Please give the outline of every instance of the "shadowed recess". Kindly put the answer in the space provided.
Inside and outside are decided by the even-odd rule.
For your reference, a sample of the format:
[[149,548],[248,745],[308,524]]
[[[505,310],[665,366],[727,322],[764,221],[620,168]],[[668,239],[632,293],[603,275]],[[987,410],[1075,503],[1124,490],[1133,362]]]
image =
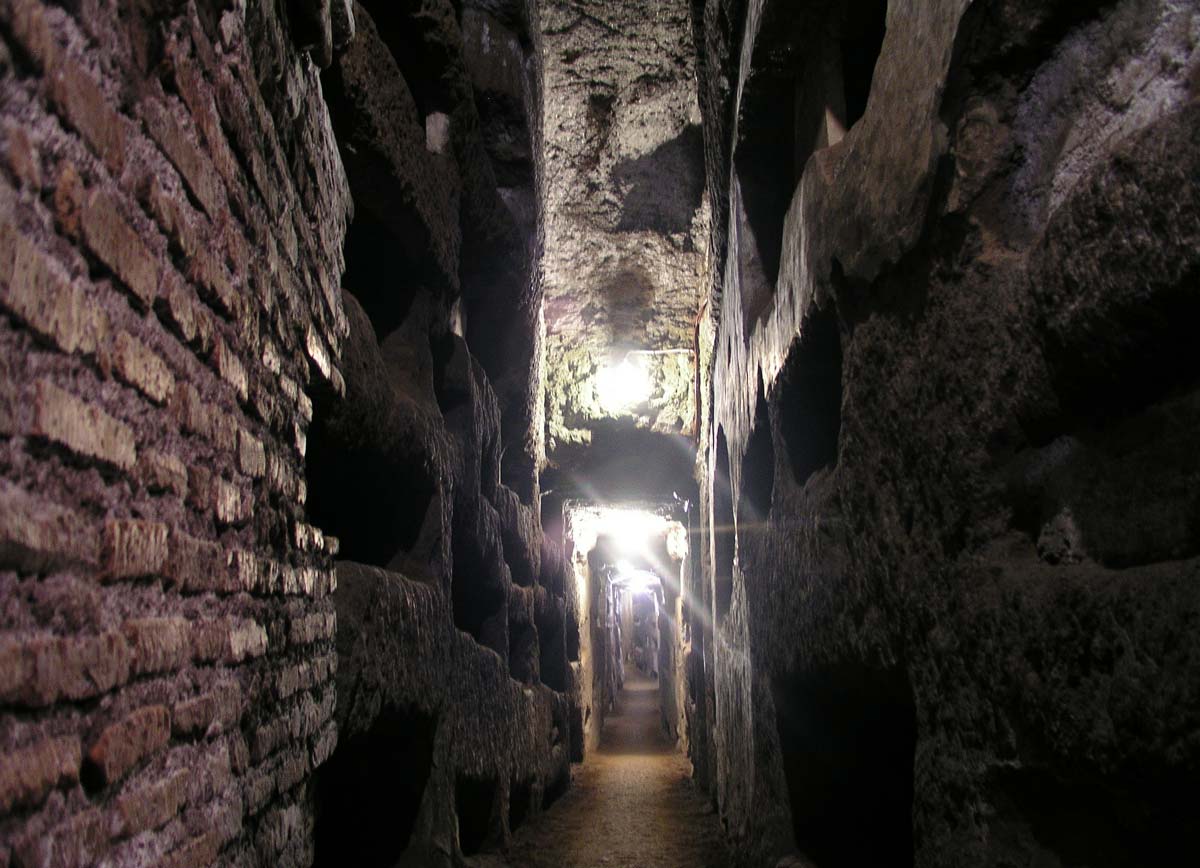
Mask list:
[[724,429],[718,429],[713,485],[713,515],[714,559],[713,570],[715,619],[718,625],[730,609],[733,591],[733,570],[736,540],[729,454]]
[[842,389],[842,353],[838,322],[833,307],[811,313],[803,325],[800,338],[793,345],[779,382],[778,403],[782,436],[795,481],[802,486],[816,470],[836,464],[841,421]]
[[468,775],[459,775],[455,787],[455,810],[458,822],[459,845],[463,856],[471,856],[496,843],[501,838],[497,815],[499,791],[496,780],[491,778],[479,778]]
[[913,864],[912,813],[916,715],[911,687],[902,668],[873,669],[856,662],[845,662],[816,670],[792,672],[772,682],[778,733],[796,843],[800,850],[827,868],[860,868],[866,864],[883,868],[910,868]]
[[393,865],[408,845],[430,775],[437,719],[419,712],[385,708],[366,732],[341,738],[331,758],[320,768],[316,786],[315,865],[324,868],[348,864],[377,868]]
[[770,512],[774,487],[775,459],[771,422],[761,376],[759,376],[755,412],[752,431],[747,443],[742,465],[738,520],[739,532],[766,518]]

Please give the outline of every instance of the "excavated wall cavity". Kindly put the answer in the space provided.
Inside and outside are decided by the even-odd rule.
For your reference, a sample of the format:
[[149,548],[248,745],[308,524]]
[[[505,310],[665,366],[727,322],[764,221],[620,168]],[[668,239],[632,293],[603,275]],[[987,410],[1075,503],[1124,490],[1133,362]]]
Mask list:
[[349,863],[365,866],[393,866],[408,848],[432,769],[437,719],[388,707],[380,712],[369,730],[343,742],[321,772],[318,785],[314,865],[333,866]]
[[732,482],[730,472],[730,461],[726,438],[723,430],[718,430],[716,453],[713,477],[712,537],[714,550],[712,564],[713,584],[714,622],[718,624],[728,615],[732,600],[734,568],[736,549]]
[[[1200,467],[1180,445],[1197,437],[1200,354],[1179,342],[1197,302],[1200,21],[1188,4],[1126,0],[1090,6],[1056,2],[790,4],[780,0],[699,0],[691,5],[712,219],[710,300],[720,321],[712,342],[711,391],[703,391],[701,526],[707,557],[693,578],[687,713],[695,775],[712,793],[739,857],[749,864],[962,866],[1186,864],[1198,841],[1177,807],[1197,797],[1195,669],[1200,592],[1194,487]],[[725,536],[731,510],[737,514],[735,561]]]
[[820,865],[841,866],[879,865],[883,868],[908,868],[913,865],[912,804],[916,724],[912,693],[902,669],[876,670],[844,664],[810,672],[785,674],[772,683],[772,695],[793,831],[798,848]]

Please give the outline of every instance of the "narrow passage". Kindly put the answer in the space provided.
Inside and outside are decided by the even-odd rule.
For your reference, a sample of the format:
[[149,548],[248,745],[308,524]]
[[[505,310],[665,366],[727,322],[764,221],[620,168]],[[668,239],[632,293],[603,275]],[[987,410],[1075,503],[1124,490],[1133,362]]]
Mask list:
[[728,868],[728,856],[720,836],[718,821],[707,800],[692,786],[688,762],[662,732],[659,720],[658,683],[634,671],[619,694],[616,707],[606,720],[599,749],[577,768],[572,787],[554,806],[515,835],[506,857],[513,868],[700,868]]

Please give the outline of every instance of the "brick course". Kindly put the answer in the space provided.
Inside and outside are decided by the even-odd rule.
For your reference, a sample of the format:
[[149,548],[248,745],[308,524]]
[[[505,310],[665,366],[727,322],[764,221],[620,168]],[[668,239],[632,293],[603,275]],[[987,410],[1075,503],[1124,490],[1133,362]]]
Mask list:
[[[0,0],[0,54],[17,58],[0,75],[0,411],[0,580],[20,589],[0,614],[0,865],[90,865],[107,856],[113,864],[206,865],[221,861],[303,865],[311,859],[312,804],[304,783],[335,744],[331,547],[306,531],[303,455],[314,377],[338,389],[337,354],[345,321],[337,294],[350,193],[338,159],[304,152],[333,145],[315,66],[288,42],[283,0],[267,0],[270,33],[248,28],[242,11],[226,10],[215,33],[195,4],[172,4],[153,21],[121,4],[60,6],[43,0]],[[260,39],[287,68],[289,107],[263,97],[257,83],[268,79]],[[282,725],[271,753],[268,785],[246,741],[272,720]],[[300,199],[292,166],[323,173]],[[324,355],[316,368],[305,353],[310,343]],[[308,132],[296,136],[297,111]]]
[[72,784],[77,782],[81,760],[81,746],[77,736],[47,739],[0,757],[0,811],[7,812],[14,808],[37,805],[54,787]]

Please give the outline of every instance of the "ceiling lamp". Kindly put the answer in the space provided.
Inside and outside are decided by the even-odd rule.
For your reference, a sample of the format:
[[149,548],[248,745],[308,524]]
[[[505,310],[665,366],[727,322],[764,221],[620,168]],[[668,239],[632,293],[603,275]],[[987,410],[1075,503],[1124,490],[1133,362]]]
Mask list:
[[651,538],[664,532],[661,524],[655,523],[653,514],[639,510],[614,509],[610,511],[605,522],[605,531],[613,538],[619,551],[624,554],[645,556],[648,552]]
[[602,409],[607,413],[616,414],[624,413],[646,402],[652,394],[653,385],[646,356],[629,353],[620,363],[602,368],[597,374],[595,381],[596,397]]
[[662,585],[659,578],[653,571],[635,568],[627,561],[620,561],[616,564],[616,568],[613,578],[614,584],[627,589],[634,594],[645,593]]

